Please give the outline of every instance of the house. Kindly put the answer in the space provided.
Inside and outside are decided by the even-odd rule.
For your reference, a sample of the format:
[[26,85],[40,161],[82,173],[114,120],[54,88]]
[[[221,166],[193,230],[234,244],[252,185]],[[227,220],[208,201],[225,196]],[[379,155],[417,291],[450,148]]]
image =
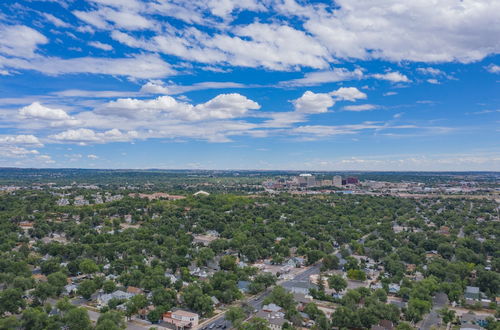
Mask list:
[[248,281],[239,281],[237,284],[238,288],[242,293],[246,293],[249,292],[249,288],[250,282]]
[[99,305],[107,305],[110,300],[113,299],[129,299],[134,296],[135,296],[135,294],[118,290],[114,292],[109,294],[102,294],[97,297],[97,301]]
[[473,304],[480,303],[482,307],[487,307],[490,305],[491,301],[490,299],[486,299],[486,297],[484,293],[482,293],[478,287],[475,287],[467,286],[464,295],[465,300],[466,304],[471,305],[475,305]]
[[177,309],[163,314],[163,321],[171,325],[173,325],[175,330],[192,329],[196,329],[198,325],[199,321],[199,315],[185,310]]
[[63,295],[71,295],[77,292],[77,290],[78,286],[74,284],[69,284],[64,287]]
[[303,281],[301,282],[294,282],[288,283],[283,285],[286,290],[292,293],[299,293],[301,294],[308,295],[311,288],[317,288],[317,286],[307,281]]
[[391,283],[390,283],[388,287],[389,291],[389,293],[394,294],[398,293],[400,290],[400,286],[399,284]]
[[463,314],[460,318],[460,322],[462,326],[467,326],[474,325],[483,326],[483,327],[487,325],[486,317],[487,316],[474,314],[474,313],[470,311],[467,313]]
[[273,303],[270,304],[262,306],[262,310],[268,312],[278,312],[283,311],[283,308]]
[[[267,320],[269,324],[269,328],[272,330],[280,330],[282,329],[285,322],[286,322],[284,317],[285,315],[283,312],[279,311],[269,311],[264,309],[264,305],[263,309],[256,313],[256,317],[258,317]],[[273,305],[275,304],[270,304]]]

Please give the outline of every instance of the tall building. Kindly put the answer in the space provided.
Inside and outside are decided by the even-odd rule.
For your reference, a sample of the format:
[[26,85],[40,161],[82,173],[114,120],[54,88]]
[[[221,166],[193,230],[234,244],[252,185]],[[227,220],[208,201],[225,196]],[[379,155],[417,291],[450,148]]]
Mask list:
[[301,174],[297,177],[298,185],[301,187],[312,187],[316,186],[316,180],[314,176],[310,174],[306,173],[302,174]]
[[347,184],[358,184],[359,182],[358,178],[354,177],[348,177],[347,180]]
[[342,177],[337,175],[333,177],[333,186],[337,187],[341,187],[342,185]]

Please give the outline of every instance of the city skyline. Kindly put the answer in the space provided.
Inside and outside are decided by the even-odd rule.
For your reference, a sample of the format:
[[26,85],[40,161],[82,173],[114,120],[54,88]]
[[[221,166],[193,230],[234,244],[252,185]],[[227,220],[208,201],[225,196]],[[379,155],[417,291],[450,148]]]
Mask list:
[[296,1],[292,0],[200,1],[77,0],[60,2],[46,1],[12,1],[0,5],[0,167],[123,168],[339,171],[380,170],[421,171],[500,171],[500,38],[500,3],[495,1],[420,1],[409,3],[393,1]]

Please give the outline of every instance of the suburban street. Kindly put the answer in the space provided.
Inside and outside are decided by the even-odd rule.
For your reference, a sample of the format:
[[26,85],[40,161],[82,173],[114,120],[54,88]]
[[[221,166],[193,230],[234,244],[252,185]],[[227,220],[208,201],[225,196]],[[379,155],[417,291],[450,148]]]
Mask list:
[[[320,272],[321,263],[318,263],[312,266],[304,268],[304,270],[299,273],[295,275],[293,279],[287,280],[278,281],[277,284],[287,288],[293,287],[297,283],[308,282],[310,275],[317,274]],[[231,328],[231,323],[225,319],[225,312],[223,312],[209,322],[201,325],[197,328],[202,329],[210,329],[223,328],[225,325],[227,329]],[[272,290],[272,288],[270,288],[265,291],[254,297],[241,301],[242,304],[247,304],[255,310],[253,311],[258,310],[262,307],[262,303]]]

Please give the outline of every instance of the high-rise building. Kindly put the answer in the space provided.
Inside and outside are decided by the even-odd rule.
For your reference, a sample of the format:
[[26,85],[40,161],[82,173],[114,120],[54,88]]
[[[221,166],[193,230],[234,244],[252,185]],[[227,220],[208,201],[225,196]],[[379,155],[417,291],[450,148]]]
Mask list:
[[347,184],[358,184],[359,182],[358,178],[354,177],[348,177],[347,180]]
[[337,175],[333,177],[333,186],[337,187],[341,187],[342,185],[342,177]]
[[316,186],[316,181],[314,176],[310,174],[306,173],[302,174],[300,174],[297,178],[298,183],[300,187],[312,187]]

